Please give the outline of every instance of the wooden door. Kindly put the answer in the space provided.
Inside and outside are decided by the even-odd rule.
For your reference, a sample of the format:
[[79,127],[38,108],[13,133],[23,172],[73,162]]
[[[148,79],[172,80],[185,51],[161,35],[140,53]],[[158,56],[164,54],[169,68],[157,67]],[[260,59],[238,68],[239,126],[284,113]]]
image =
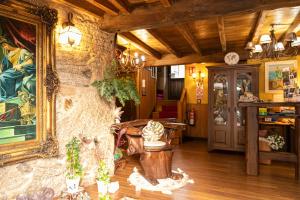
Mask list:
[[233,127],[234,133],[233,138],[234,150],[240,151],[244,151],[245,149],[246,135],[245,131],[246,115],[246,108],[240,108],[237,106],[240,96],[244,94],[244,92],[250,92],[254,94],[256,96],[258,96],[258,75],[257,68],[253,67],[244,67],[246,68],[241,68],[234,70],[234,86],[233,90],[234,94],[233,96],[234,98],[232,102],[233,104],[232,106],[233,110],[232,115],[233,113]]
[[210,70],[209,73],[209,121],[208,128],[209,134],[208,136],[209,150],[218,149],[230,150],[232,146],[231,131],[232,131],[231,120],[232,122],[231,107],[231,100],[232,96],[231,92],[233,88],[231,88],[232,84],[232,79],[231,70]]

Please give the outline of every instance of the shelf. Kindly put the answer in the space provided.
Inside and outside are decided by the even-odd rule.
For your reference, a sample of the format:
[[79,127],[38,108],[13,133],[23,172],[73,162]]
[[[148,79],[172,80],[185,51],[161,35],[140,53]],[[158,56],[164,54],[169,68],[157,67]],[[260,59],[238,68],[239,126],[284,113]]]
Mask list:
[[300,108],[300,102],[240,102],[239,101],[238,106],[243,107],[297,107],[299,106]]
[[276,125],[289,126],[293,126],[295,125],[291,123],[287,123],[273,122],[259,122],[259,124],[266,125]]
[[261,119],[262,118],[294,118],[294,119],[298,117],[299,117],[299,115],[291,114],[287,115],[267,115],[263,116],[261,115],[256,116]]
[[279,161],[292,162],[296,163],[297,161],[297,155],[295,153],[283,152],[259,152],[259,157],[260,159],[273,160]]

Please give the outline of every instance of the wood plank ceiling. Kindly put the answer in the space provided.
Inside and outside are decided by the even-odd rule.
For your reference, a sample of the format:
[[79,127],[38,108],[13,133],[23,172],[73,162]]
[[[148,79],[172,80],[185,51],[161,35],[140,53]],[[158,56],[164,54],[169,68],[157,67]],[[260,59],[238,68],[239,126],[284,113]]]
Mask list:
[[271,24],[286,24],[275,27],[276,37],[283,40],[286,34],[291,31],[298,32],[298,26],[300,22],[300,0],[217,0],[213,1],[201,0],[108,0],[82,0],[79,4],[77,0],[64,0],[70,3],[86,10],[101,17],[103,21],[98,25],[105,31],[118,33],[118,44],[126,47],[130,44],[132,50],[142,54],[146,54],[148,65],[158,65],[175,64],[199,62],[214,62],[223,61],[223,57],[226,52],[235,51],[240,54],[241,59],[246,59],[247,53],[244,49],[247,42],[251,41],[255,43],[258,42],[261,35],[269,33]]

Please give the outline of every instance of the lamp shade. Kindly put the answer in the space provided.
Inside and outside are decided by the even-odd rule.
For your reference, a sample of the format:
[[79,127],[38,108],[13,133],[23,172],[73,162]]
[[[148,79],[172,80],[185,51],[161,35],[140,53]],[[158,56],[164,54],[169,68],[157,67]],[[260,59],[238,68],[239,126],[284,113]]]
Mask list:
[[63,27],[59,35],[59,40],[61,44],[66,45],[76,46],[80,45],[81,40],[82,36],[82,34],[79,29],[74,26],[69,25],[64,27]]
[[282,42],[279,42],[275,44],[274,50],[277,51],[281,51],[285,50],[285,48]]
[[203,80],[204,79],[206,75],[204,74],[206,73],[202,72],[201,71],[200,76]]
[[255,45],[255,49],[254,47],[253,53],[261,53],[263,50],[261,45]]
[[195,73],[196,72],[192,73],[192,78],[195,79],[197,78],[197,74]]
[[253,42],[248,42],[245,48],[247,50],[254,50],[255,48]]
[[295,47],[300,46],[300,37],[297,37],[297,40],[293,41],[291,44],[292,47]]
[[268,44],[272,42],[270,35],[264,34],[266,35],[262,35],[260,39],[260,44]]
[[289,42],[293,42],[297,40],[297,36],[295,32],[290,32],[292,33],[288,33],[286,36],[285,41]]

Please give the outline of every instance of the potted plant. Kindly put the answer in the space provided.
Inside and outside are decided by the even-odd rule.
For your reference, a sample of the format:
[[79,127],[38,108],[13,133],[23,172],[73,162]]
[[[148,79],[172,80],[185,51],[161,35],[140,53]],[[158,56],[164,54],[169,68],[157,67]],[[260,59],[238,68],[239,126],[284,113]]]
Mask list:
[[110,181],[109,170],[106,165],[104,161],[102,159],[99,163],[99,165],[97,173],[97,181],[98,191],[99,195],[104,196],[107,194],[108,190],[108,186]]
[[71,141],[66,145],[67,167],[66,179],[67,189],[69,193],[74,193],[78,192],[79,185],[80,179],[82,175],[82,166],[81,166],[79,157],[80,151],[80,140],[75,137],[73,137]]
[[135,82],[130,76],[124,76],[124,74],[121,74],[118,62],[114,59],[111,64],[111,65],[106,68],[104,75],[104,79],[102,80],[98,80],[91,84],[98,90],[99,95],[107,100],[107,101],[112,102],[117,98],[122,105],[123,106],[125,106],[125,102],[129,100],[133,100],[136,104],[140,104],[140,97],[137,90]]

